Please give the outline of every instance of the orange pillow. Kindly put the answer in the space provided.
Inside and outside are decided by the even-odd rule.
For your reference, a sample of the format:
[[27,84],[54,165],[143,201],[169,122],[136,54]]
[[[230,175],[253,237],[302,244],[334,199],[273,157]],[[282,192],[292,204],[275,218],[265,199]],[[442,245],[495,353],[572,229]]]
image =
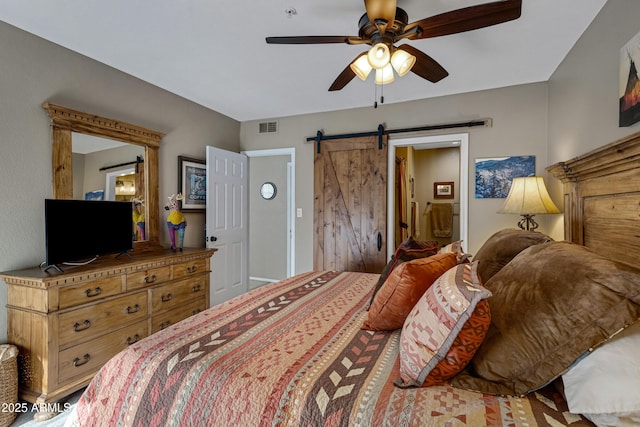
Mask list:
[[401,329],[406,318],[426,290],[444,273],[457,264],[456,253],[443,253],[406,262],[394,269],[375,296],[368,312],[367,318],[363,324],[362,329],[376,331]]

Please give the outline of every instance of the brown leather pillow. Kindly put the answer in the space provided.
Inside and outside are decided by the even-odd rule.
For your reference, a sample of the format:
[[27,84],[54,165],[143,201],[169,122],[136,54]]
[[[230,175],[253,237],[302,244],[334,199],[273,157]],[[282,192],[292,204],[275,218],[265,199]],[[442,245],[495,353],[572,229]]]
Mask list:
[[452,252],[445,254],[438,254],[425,258],[404,262],[391,273],[375,296],[362,329],[377,331],[384,330],[394,330],[402,328],[406,318],[417,302],[438,277],[457,264],[456,257]]
[[479,380],[464,376],[451,380],[454,386],[491,393],[495,392],[522,395],[542,387],[560,375],[582,355],[640,317],[640,270],[611,261],[581,246],[565,242],[553,242],[543,245],[535,245],[523,251],[484,285],[494,294],[489,300],[492,319],[490,329],[484,342],[474,357],[471,364]]
[[485,283],[517,255],[523,250],[533,245],[549,242],[554,240],[545,234],[517,229],[505,229],[495,233],[490,237],[485,242],[473,258],[473,261],[479,261],[478,268],[478,273],[483,283]]
[[398,247],[392,256],[390,261],[386,264],[374,289],[369,305],[373,302],[375,296],[388,277],[394,269],[404,262],[434,255],[438,252],[438,242],[434,240],[422,241],[415,240],[413,237],[407,237]]

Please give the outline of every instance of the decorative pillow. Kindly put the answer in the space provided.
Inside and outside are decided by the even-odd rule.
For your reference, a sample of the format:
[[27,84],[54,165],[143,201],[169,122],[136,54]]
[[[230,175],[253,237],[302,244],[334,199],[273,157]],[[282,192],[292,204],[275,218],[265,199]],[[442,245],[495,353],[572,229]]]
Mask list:
[[404,262],[391,273],[375,297],[368,312],[367,318],[361,328],[375,331],[386,330],[395,330],[401,328],[407,316],[419,299],[435,280],[452,267],[456,265],[456,256],[452,254],[437,254],[430,257]]
[[444,246],[440,249],[439,253],[454,253],[457,257],[458,263],[462,263],[467,261],[472,255],[465,253],[462,247],[462,241],[457,241],[451,243]]
[[482,343],[490,326],[490,307],[487,300],[481,300],[477,304],[471,316],[465,323],[453,342],[446,355],[433,369],[428,375],[422,387],[442,384],[450,379],[462,371],[467,366]]
[[[477,263],[466,263],[455,266],[442,275],[422,296],[405,321],[400,340],[400,378],[395,384],[401,387],[421,386],[441,383],[461,371],[472,357],[487,331],[487,324],[490,320],[489,310],[485,310],[481,304],[475,318],[469,321],[480,301],[489,297],[491,293],[481,285],[477,275]],[[448,355],[456,339],[466,325],[465,333],[459,340],[464,341],[477,322],[480,326],[461,360],[444,369],[441,363]]]
[[640,422],[640,380],[638,376],[640,369],[640,361],[637,356],[640,352],[640,322],[636,322],[604,344],[598,347],[590,354],[571,367],[562,377],[567,402],[570,412],[584,414],[593,421],[603,419],[634,418]]
[[399,245],[392,257],[390,261],[386,264],[374,289],[369,305],[373,302],[375,296],[393,270],[402,263],[410,260],[422,258],[434,255],[438,253],[438,242],[434,240],[424,241],[416,241],[413,237],[409,237]]
[[472,259],[479,262],[478,269],[478,273],[483,283],[486,283],[493,275],[499,271],[518,254],[523,250],[533,245],[549,242],[554,240],[545,234],[517,229],[505,229],[495,233],[490,237],[485,242]]
[[[509,394],[522,395],[539,388],[552,381],[567,370],[570,365],[582,355],[640,317],[640,271],[614,262],[592,252],[584,247],[566,242],[551,242],[546,244],[531,246],[523,251],[484,285],[494,294],[489,301],[492,319],[490,329],[484,342],[470,363],[477,376],[502,386]],[[483,382],[459,381],[457,377],[452,380],[452,385],[491,393],[495,391]]]

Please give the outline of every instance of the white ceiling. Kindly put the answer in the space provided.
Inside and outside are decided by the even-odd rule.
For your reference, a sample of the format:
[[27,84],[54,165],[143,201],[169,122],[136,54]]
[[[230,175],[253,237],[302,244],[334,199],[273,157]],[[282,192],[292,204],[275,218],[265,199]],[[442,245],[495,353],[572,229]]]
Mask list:
[[[266,45],[266,36],[357,35],[359,18],[365,12],[363,0],[0,0],[0,20],[8,23],[87,56],[240,121],[271,118],[373,105],[375,86],[371,76],[364,82],[356,78],[339,92],[328,92],[328,88],[340,72],[367,47],[337,44],[319,45]],[[435,85],[411,73],[384,87],[385,103],[391,103],[548,80],[559,64],[607,0],[523,0],[521,19],[462,34],[408,42],[437,60],[451,74]],[[398,0],[398,5],[409,14],[409,22],[463,7],[489,2],[491,0]],[[293,7],[298,13],[291,17],[284,11]]]

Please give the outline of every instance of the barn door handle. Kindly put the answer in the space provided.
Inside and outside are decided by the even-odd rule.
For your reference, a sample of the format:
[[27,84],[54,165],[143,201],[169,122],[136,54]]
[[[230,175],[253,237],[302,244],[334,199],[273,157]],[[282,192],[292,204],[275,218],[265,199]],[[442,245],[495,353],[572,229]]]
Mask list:
[[382,248],[382,237],[381,232],[378,232],[377,239],[377,246],[378,252],[380,252]]

